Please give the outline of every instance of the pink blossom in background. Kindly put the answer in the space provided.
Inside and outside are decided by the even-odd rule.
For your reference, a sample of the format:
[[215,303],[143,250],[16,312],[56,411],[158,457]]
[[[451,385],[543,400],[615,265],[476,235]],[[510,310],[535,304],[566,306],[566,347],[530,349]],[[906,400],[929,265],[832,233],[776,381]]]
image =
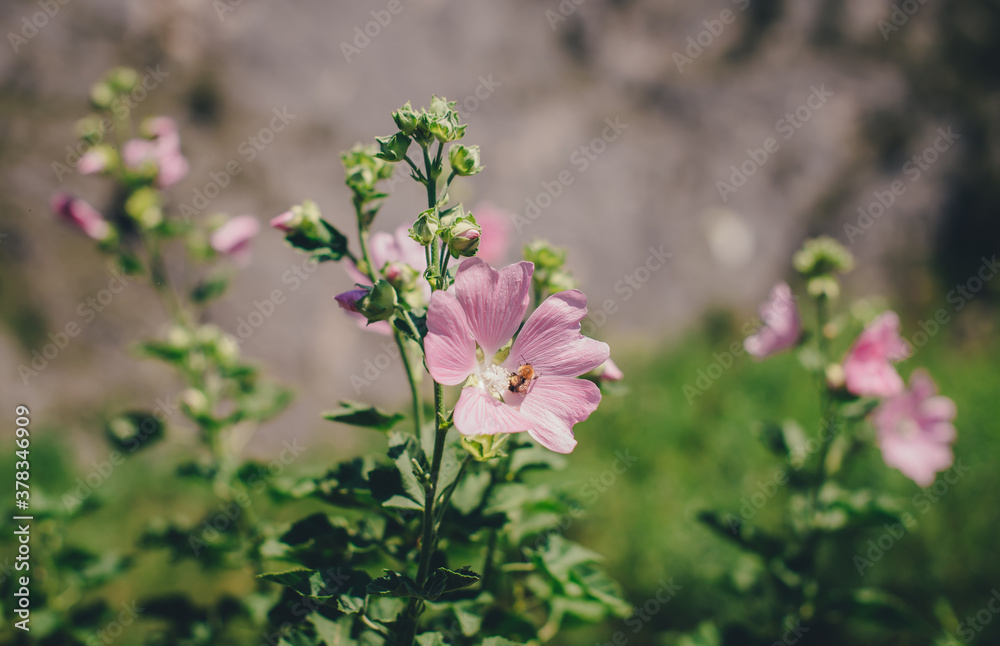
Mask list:
[[[370,235],[368,245],[369,258],[372,265],[372,270],[377,273],[385,269],[388,280],[398,268],[393,267],[399,262],[414,268],[421,277],[427,264],[424,247],[409,237],[409,226],[401,225],[393,233],[383,232],[375,232]],[[387,320],[370,323],[360,314],[348,311],[349,315],[357,319],[359,327],[385,335],[391,335],[393,328]],[[371,286],[371,281],[352,262],[345,262],[344,268],[357,285]],[[429,299],[431,287],[422,277],[417,280],[425,294]],[[275,219],[282,218],[284,214]]]
[[484,202],[476,205],[473,210],[476,221],[480,226],[482,231],[476,256],[490,264],[500,263],[506,256],[510,240],[511,217],[510,213],[489,203]]
[[341,308],[352,313],[359,313],[357,303],[369,293],[364,289],[354,289],[343,293],[339,294],[334,297]]
[[131,139],[122,146],[122,160],[127,169],[138,170],[148,163],[154,164],[157,170],[156,183],[159,188],[166,189],[180,181],[188,172],[189,164],[181,154],[179,133],[173,120],[165,117],[157,117],[147,122],[145,129],[153,139]]
[[272,218],[268,224],[273,228],[275,228],[287,233],[292,230],[289,224],[294,217],[292,211],[287,211]]
[[50,200],[50,208],[55,214],[93,239],[101,241],[106,239],[111,234],[111,227],[99,212],[86,202],[65,192],[56,192]]
[[922,487],[926,487],[933,483],[936,473],[949,467],[953,462],[952,444],[956,438],[956,430],[952,423],[956,413],[955,403],[949,398],[937,395],[937,388],[928,373],[916,370],[911,376],[909,389],[887,399],[873,412],[873,421],[877,430],[877,440],[886,465],[897,469]]
[[239,263],[244,264],[250,260],[250,242],[257,233],[260,227],[255,217],[250,215],[240,215],[229,220],[210,235],[210,245],[218,253],[230,256]]
[[[477,383],[462,390],[454,412],[455,427],[466,435],[526,432],[543,446],[559,453],[570,453],[577,444],[571,427],[590,416],[601,400],[600,390],[593,382],[577,378],[609,360],[608,345],[581,335],[580,324],[586,313],[586,297],[579,290],[568,290],[550,296],[528,318],[503,362],[495,366],[494,357],[519,329],[527,309],[533,264],[522,261],[498,271],[479,258],[470,258],[461,263],[452,289],[433,293],[427,317],[428,333],[425,339],[426,364],[434,380],[447,385],[460,385],[473,375]],[[525,383],[524,392],[511,391],[511,377],[524,365],[529,363],[537,378]],[[483,361],[477,359],[477,346],[483,351]]]
[[599,381],[614,382],[620,381],[624,379],[624,374],[618,367],[613,360],[609,358],[605,363],[598,367],[596,376]]
[[908,353],[908,345],[899,335],[900,322],[898,317],[894,312],[888,311],[880,315],[863,330],[849,351],[843,365],[846,386],[849,391],[859,396],[888,397],[898,394],[903,390],[904,383],[892,364],[906,357]]
[[101,172],[107,167],[107,157],[105,151],[100,149],[91,149],[81,156],[77,163],[76,169],[83,175],[89,175]]
[[759,313],[764,325],[755,334],[745,339],[744,346],[748,353],[756,358],[761,359],[795,346],[798,342],[801,335],[801,320],[790,287],[782,281],[773,287],[767,300],[760,306]]

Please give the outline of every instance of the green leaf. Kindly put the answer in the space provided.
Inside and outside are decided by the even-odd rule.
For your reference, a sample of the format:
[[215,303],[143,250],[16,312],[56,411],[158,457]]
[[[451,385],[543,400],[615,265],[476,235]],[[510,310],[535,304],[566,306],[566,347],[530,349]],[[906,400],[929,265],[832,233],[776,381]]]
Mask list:
[[322,417],[328,420],[350,425],[372,428],[386,432],[405,417],[400,414],[390,414],[376,407],[352,401],[341,401],[340,408],[322,412]]
[[510,473],[514,475],[529,467],[544,468],[556,470],[564,468],[567,461],[565,457],[550,450],[537,446],[529,445],[511,452]]
[[481,505],[491,482],[492,477],[490,471],[483,471],[478,473],[467,473],[455,490],[451,499],[451,505],[463,515],[468,515]]
[[416,637],[416,643],[420,646],[447,646],[447,645],[442,634],[438,632],[430,632],[428,633],[424,633]]
[[393,495],[381,504],[385,507],[409,510],[415,510],[419,511],[423,510],[423,505],[405,496],[399,495]]
[[388,455],[394,462],[402,478],[402,483],[406,494],[415,501],[422,501],[424,497],[424,488],[414,471],[418,467],[425,472],[429,471],[429,465],[424,453],[416,439],[410,435],[392,431],[389,438],[389,448]]
[[229,282],[228,277],[221,275],[207,277],[198,283],[191,293],[192,301],[198,304],[202,304],[220,297],[227,289]]
[[325,220],[321,220],[321,223],[330,234],[331,238],[327,246],[329,250],[329,254],[333,260],[339,260],[346,254],[348,247],[348,242],[346,237],[337,229]]
[[485,638],[481,646],[528,646],[521,642],[515,642],[499,636]]
[[327,600],[336,595],[338,591],[342,589],[355,573],[353,570],[345,570],[341,568],[330,568],[324,571],[305,569],[299,569],[282,572],[266,573],[258,575],[259,578],[277,583],[290,588],[302,596],[320,600]]
[[383,570],[386,574],[368,584],[367,589],[368,593],[376,596],[385,597],[411,597],[424,598],[415,581],[405,575],[389,570]]
[[538,552],[541,563],[548,572],[557,580],[564,583],[570,580],[570,571],[577,565],[596,562],[603,559],[600,555],[578,544],[568,540],[557,534],[553,534],[542,548]]
[[467,567],[454,571],[444,567],[440,567],[432,573],[428,578],[425,590],[426,598],[435,599],[444,594],[470,586],[481,580],[481,576]]
[[130,454],[153,444],[164,437],[164,424],[159,418],[151,413],[140,411],[129,411],[118,416],[109,421],[106,426],[106,434],[110,443],[117,448]]
[[314,611],[309,615],[308,620],[315,627],[317,635],[328,646],[345,646],[354,643],[351,637],[352,618],[348,617],[342,617],[335,622]]
[[783,430],[781,426],[774,422],[768,421],[763,421],[752,429],[753,434],[774,454],[784,459],[788,459],[791,453]]

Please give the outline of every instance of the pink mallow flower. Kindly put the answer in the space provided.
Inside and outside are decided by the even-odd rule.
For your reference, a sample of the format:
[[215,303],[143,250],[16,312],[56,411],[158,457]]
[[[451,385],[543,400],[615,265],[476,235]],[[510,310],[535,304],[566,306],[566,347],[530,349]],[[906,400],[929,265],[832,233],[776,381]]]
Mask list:
[[490,264],[498,263],[505,258],[509,245],[511,222],[511,214],[489,203],[479,203],[473,209],[476,221],[480,226],[482,232],[476,256]]
[[956,431],[952,421],[956,414],[955,403],[949,398],[937,395],[937,387],[925,371],[916,371],[911,375],[909,389],[883,401],[873,413],[873,421],[877,429],[877,439],[886,465],[897,469],[923,488],[933,484],[936,472],[949,468],[953,460],[951,445],[956,440]]
[[250,242],[259,230],[259,224],[254,216],[248,215],[240,215],[229,220],[211,234],[209,242],[212,248],[217,252],[231,257],[242,265],[250,260]]
[[[369,259],[372,265],[372,269],[377,275],[384,270],[385,278],[390,281],[399,270],[397,265],[401,263],[412,267],[422,276],[426,263],[425,248],[409,237],[409,227],[401,224],[394,233],[376,232],[370,235],[368,245]],[[393,326],[387,321],[378,321],[370,323],[364,316],[349,311],[349,315],[357,319],[359,327],[385,335],[392,335]],[[358,285],[371,286],[371,282],[352,262],[347,262],[344,266],[348,274]],[[428,299],[431,291],[429,284],[422,277],[417,279]],[[284,213],[272,220],[272,227],[281,228],[278,224],[284,224]]]
[[165,117],[160,117],[149,120],[144,129],[151,135],[152,139],[131,139],[122,146],[122,160],[125,166],[132,170],[140,170],[148,164],[154,165],[157,171],[156,182],[159,188],[166,189],[180,181],[188,173],[189,167],[187,160],[180,153],[180,140],[176,125],[173,120]]
[[904,386],[903,381],[891,363],[903,359],[908,355],[908,344],[899,336],[900,320],[894,312],[888,311],[880,315],[865,328],[856,340],[846,356],[843,366],[846,386],[851,393],[861,396],[882,397],[889,397],[900,393]]
[[270,227],[283,231],[281,232],[288,233],[293,229],[289,226],[294,217],[292,211],[286,211],[272,218],[269,223]]
[[85,201],[74,197],[68,193],[60,191],[54,194],[50,201],[50,208],[58,216],[83,232],[92,239],[102,241],[108,238],[112,231],[110,226],[100,213]]
[[357,303],[368,294],[367,290],[358,288],[339,294],[334,297],[340,307],[349,312],[359,314]]
[[744,346],[747,352],[758,359],[762,359],[776,353],[793,347],[798,343],[801,333],[801,320],[790,287],[783,281],[773,287],[767,300],[761,305],[759,312],[763,325],[755,334],[745,339]]
[[[428,311],[425,349],[428,371],[437,382],[449,385],[463,384],[471,376],[471,385],[463,388],[454,412],[454,424],[462,434],[471,436],[525,431],[548,450],[569,454],[577,444],[571,427],[584,420],[597,408],[602,395],[594,382],[576,378],[598,367],[610,357],[608,345],[581,335],[581,321],[587,313],[585,295],[577,290],[567,290],[548,297],[528,318],[502,363],[493,362],[498,351],[509,342],[521,324],[528,306],[533,263],[521,262],[497,271],[479,258],[469,258],[460,265],[452,289],[433,293]],[[482,352],[483,360],[477,358],[477,346]]]
[[624,375],[620,368],[615,363],[610,357],[606,362],[597,368],[596,373],[596,379],[600,382],[616,382],[624,379]]

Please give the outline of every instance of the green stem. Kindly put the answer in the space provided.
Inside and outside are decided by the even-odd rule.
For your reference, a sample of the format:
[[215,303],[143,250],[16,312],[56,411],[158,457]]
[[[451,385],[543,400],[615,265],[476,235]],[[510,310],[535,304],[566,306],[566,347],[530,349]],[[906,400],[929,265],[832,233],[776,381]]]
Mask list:
[[400,332],[394,329],[393,334],[395,341],[400,352],[403,363],[409,384],[412,404],[415,437],[419,439],[423,422],[422,421],[422,409],[416,377],[412,369],[403,338]]

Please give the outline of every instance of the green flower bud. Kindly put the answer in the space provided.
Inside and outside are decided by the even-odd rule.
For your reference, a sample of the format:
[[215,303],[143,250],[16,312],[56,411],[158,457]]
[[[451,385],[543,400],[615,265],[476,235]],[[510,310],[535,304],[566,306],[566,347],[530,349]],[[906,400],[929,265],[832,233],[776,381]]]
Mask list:
[[449,102],[445,97],[437,97],[436,95],[431,98],[430,106],[427,112],[432,115],[442,117],[447,116],[453,112],[457,102]]
[[510,433],[499,433],[494,435],[464,436],[461,437],[462,446],[467,451],[478,461],[487,461],[494,458],[503,457],[507,455],[502,449],[510,437]]
[[440,227],[440,221],[436,209],[429,209],[420,213],[412,228],[409,231],[409,236],[414,240],[423,246],[427,246],[435,239]]
[[543,270],[551,270],[553,271],[561,269],[565,263],[567,253],[565,249],[551,245],[548,241],[537,239],[525,245],[523,252],[524,259],[535,264],[536,271]]
[[189,388],[184,391],[180,397],[180,403],[187,415],[192,418],[200,418],[210,414],[210,409],[208,400],[205,394],[200,390]]
[[449,161],[452,169],[458,176],[470,176],[479,173],[482,169],[480,162],[480,151],[479,146],[467,146],[459,144],[452,146],[449,151]]
[[134,69],[127,67],[119,67],[114,69],[106,76],[106,80],[111,89],[118,94],[125,94],[131,92],[137,85],[139,81],[139,75]]
[[99,110],[106,110],[110,108],[112,103],[116,97],[116,93],[110,84],[104,81],[100,81],[92,86],[90,92],[90,98],[94,107]]
[[578,286],[577,282],[571,274],[563,270],[559,270],[552,273],[548,278],[546,287],[549,293],[556,293],[572,289],[576,289]]
[[840,295],[840,288],[837,279],[831,276],[818,276],[808,280],[806,285],[808,293],[812,296],[817,298],[822,297],[832,301]]
[[402,160],[406,157],[406,152],[411,142],[411,138],[400,132],[388,137],[376,137],[381,151],[374,156],[380,159],[389,162],[398,162]]
[[97,115],[92,115],[82,119],[77,122],[76,127],[77,132],[82,140],[92,144],[95,144],[103,140],[105,134],[101,117]]
[[159,193],[151,187],[144,187],[135,191],[125,202],[125,212],[144,228],[149,229],[153,228],[160,224],[163,220]]
[[408,136],[413,134],[419,118],[419,114],[413,110],[409,101],[398,110],[392,113],[392,118],[396,125],[403,134]]
[[396,291],[390,283],[383,279],[379,279],[365,297],[361,298],[356,304],[358,312],[365,316],[369,322],[387,320],[393,316],[398,303]]
[[793,255],[793,263],[797,271],[806,278],[821,276],[829,276],[835,273],[845,273],[853,269],[854,263],[853,257],[849,251],[833,238],[823,236],[805,241],[803,248]]
[[468,257],[474,256],[479,246],[481,235],[481,228],[473,216],[469,214],[456,219],[444,233],[443,237],[452,256],[456,258],[463,256]]

